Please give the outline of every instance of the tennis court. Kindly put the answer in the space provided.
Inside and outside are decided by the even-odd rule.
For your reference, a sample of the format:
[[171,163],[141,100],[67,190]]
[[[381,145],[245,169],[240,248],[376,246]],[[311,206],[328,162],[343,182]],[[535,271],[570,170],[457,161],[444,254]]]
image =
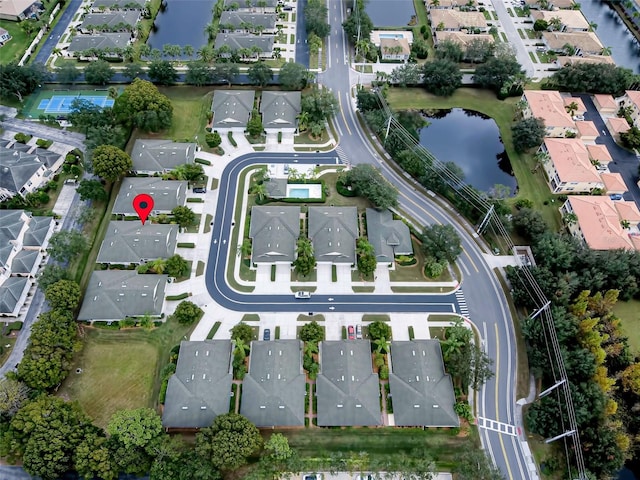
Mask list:
[[114,99],[110,98],[107,96],[87,95],[77,94],[75,95],[54,95],[50,98],[46,99],[41,99],[37,107],[37,110],[43,110],[45,114],[65,114],[71,111],[73,102],[75,99],[88,101],[97,106],[102,108],[114,106]]

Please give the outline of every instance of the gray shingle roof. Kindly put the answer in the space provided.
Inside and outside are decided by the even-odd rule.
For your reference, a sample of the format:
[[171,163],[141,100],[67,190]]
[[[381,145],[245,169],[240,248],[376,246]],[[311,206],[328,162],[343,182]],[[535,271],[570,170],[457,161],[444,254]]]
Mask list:
[[317,420],[319,426],[372,426],[381,424],[380,395],[378,375],[372,372],[371,343],[367,340],[353,340],[349,341],[326,341],[320,343],[320,360],[321,370],[316,382],[317,396]]
[[14,314],[16,309],[19,308],[18,302],[24,292],[29,286],[29,282],[28,278],[22,277],[8,277],[0,286],[0,314]]
[[287,195],[287,188],[288,180],[285,178],[269,178],[265,183],[266,188],[268,196],[275,199],[281,198],[285,198]]
[[43,244],[54,220],[52,217],[40,216],[32,216],[29,221],[29,225],[27,230],[24,235],[23,244],[26,247],[41,247]]
[[309,207],[308,234],[313,243],[315,259],[319,262],[346,263],[353,264],[355,260],[355,242],[358,235],[357,207]]
[[252,263],[294,262],[295,258],[296,243],[300,233],[300,207],[271,205],[269,206],[253,206],[251,212],[251,222],[249,235],[252,239]]
[[273,51],[274,41],[274,36],[270,35],[237,34],[219,33],[216,37],[214,48],[217,50],[224,45],[229,46],[232,51],[234,51],[244,48],[260,47],[262,53],[269,53]]
[[0,210],[0,266],[5,265],[14,247],[15,242],[18,238],[25,224],[25,210]]
[[122,48],[126,47],[131,39],[131,34],[127,32],[123,33],[104,33],[92,35],[76,35],[72,40],[67,50],[70,52],[80,52],[95,48],[99,50],[107,48]]
[[82,24],[78,27],[84,30],[88,30],[106,25],[111,29],[120,28],[121,25],[134,26],[137,22],[140,15],[139,11],[135,10],[123,10],[107,13],[92,13],[85,15]]
[[301,110],[301,92],[297,91],[289,92],[283,92],[265,91],[262,95],[260,110],[263,120],[263,126],[266,128],[297,128],[297,117]]
[[0,147],[0,187],[12,192],[17,193],[36,172],[41,169],[46,169],[46,165],[41,162],[36,155],[29,154],[13,149],[8,149],[4,147]]
[[163,426],[167,428],[200,428],[209,427],[217,416],[229,412],[232,377],[232,346],[230,340],[207,340],[203,341],[182,341],[175,374],[169,379],[162,419]]
[[108,228],[97,258],[97,263],[140,263],[151,260],[170,257],[175,251],[178,229],[178,225],[152,224],[148,222],[144,225],[136,221],[110,221]]
[[185,205],[186,197],[187,181],[164,181],[160,178],[156,177],[144,177],[140,178],[132,177],[126,177],[123,181],[112,211],[115,214],[135,215],[135,211],[132,204],[133,199],[140,193],[146,193],[152,196],[154,200],[154,211],[167,213],[177,206]]
[[[262,1],[264,1],[264,6],[274,8],[277,4],[279,0],[250,0],[250,4],[252,8],[262,8],[257,5]],[[224,5],[227,6],[234,4],[234,3],[238,5],[241,10],[247,8],[246,1],[244,0],[224,0]]]
[[194,162],[196,145],[193,143],[180,143],[167,140],[137,139],[135,143],[131,156],[133,164],[133,170],[137,171],[154,172],[164,172],[172,170],[181,165],[186,164],[191,164]]
[[146,8],[147,3],[143,0],[95,0],[92,4],[92,8],[96,9],[103,6],[107,8],[116,9],[132,8],[134,4],[136,6],[141,10]]
[[233,25],[238,28],[240,28],[245,24],[250,24],[254,26],[263,26],[266,30],[271,30],[275,29],[277,15],[273,13],[258,13],[248,12],[224,11],[221,16],[220,21],[220,25]]
[[276,340],[272,341],[255,341],[251,343],[251,352],[249,372],[243,381],[242,394],[241,414],[245,416],[258,427],[279,426],[304,426],[305,377],[301,366],[302,344],[299,340]]
[[389,379],[394,411],[395,425],[402,426],[454,427],[459,426],[459,419],[454,410],[455,399],[453,387],[450,376],[444,372],[441,347],[438,340],[393,341],[391,345],[391,370]]
[[47,149],[41,148],[36,148],[33,153],[37,155],[40,161],[45,164],[49,169],[53,168],[56,163],[61,159],[61,155],[58,153]]
[[238,90],[234,91],[229,91],[215,90],[212,105],[212,110],[214,115],[212,129],[223,128],[246,127],[248,121],[253,108],[255,91]]
[[13,258],[11,264],[11,274],[29,275],[36,268],[40,253],[36,250],[20,250]]
[[411,255],[413,252],[409,227],[400,220],[394,220],[391,211],[387,210],[380,211],[370,208],[366,208],[367,230],[367,234],[368,240],[374,248],[376,258],[378,262],[394,262],[394,255]]
[[80,312],[77,320],[119,320],[129,317],[146,315],[159,316],[162,312],[165,291],[168,275],[161,275],[139,274],[135,271],[94,271],[91,276]]

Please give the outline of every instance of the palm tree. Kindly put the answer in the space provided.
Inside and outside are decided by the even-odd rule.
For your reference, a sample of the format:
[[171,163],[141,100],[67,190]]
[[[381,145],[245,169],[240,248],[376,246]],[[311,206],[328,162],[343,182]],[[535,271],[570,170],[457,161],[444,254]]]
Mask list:
[[440,1],[438,0],[431,0],[430,4],[431,6],[436,8],[440,5]]
[[548,23],[550,28],[551,26],[552,30],[554,30],[558,31],[562,30],[562,22],[559,17],[554,17],[550,19]]
[[191,45],[185,45],[182,49],[182,51],[183,55],[189,58],[190,58],[193,56],[194,52],[194,47]]
[[242,339],[238,338],[236,339],[235,340],[235,349],[234,353],[240,355],[244,358],[246,357],[249,350],[249,345],[246,344]]
[[211,40],[215,38],[218,32],[218,29],[214,23],[209,23],[205,28],[205,32],[208,36],[209,40]]
[[266,186],[264,183],[260,183],[255,185],[254,190],[254,195],[255,193],[260,201],[264,200],[267,194],[267,191]]
[[536,173],[540,167],[547,163],[550,159],[550,155],[545,151],[540,151],[535,154],[536,164],[536,166],[533,172],[534,173]]
[[166,266],[166,262],[165,259],[159,258],[150,263],[150,268],[156,272],[158,274],[162,274],[165,270]]
[[612,48],[610,47],[603,47],[603,48],[600,54],[604,56],[611,56],[612,52]]
[[243,257],[243,258],[247,258],[251,255],[252,249],[252,244],[250,239],[249,238],[245,238],[242,244],[238,246],[237,251],[237,255]]
[[621,220],[620,225],[621,223],[622,228],[626,230],[627,229],[629,229],[631,225],[630,221],[626,220]]
[[216,56],[216,54],[213,47],[209,45],[205,45],[197,51],[197,55],[200,60],[208,64],[212,63]]
[[304,354],[307,356],[311,356],[319,351],[317,342],[311,342],[307,341],[309,342],[305,342],[304,349]]
[[591,21],[589,23],[589,27],[588,31],[591,32],[595,31],[598,27],[598,26],[595,22]]
[[569,227],[576,224],[578,220],[578,218],[576,214],[572,212],[568,212],[570,213],[565,213],[562,218],[565,224]]
[[299,131],[305,131],[307,128],[309,120],[310,119],[309,112],[305,111],[301,111],[301,112],[298,116],[298,125]]
[[445,340],[441,342],[441,346],[443,354],[443,358],[445,362],[448,362],[452,355],[460,351],[465,344],[464,340],[454,335],[449,335]]
[[574,114],[579,108],[578,104],[574,101],[573,100],[570,104],[565,106],[565,108],[567,112],[571,116],[573,117]]
[[376,347],[376,352],[379,353],[388,353],[390,348],[391,342],[384,337],[380,337],[380,338],[376,340],[373,342]]

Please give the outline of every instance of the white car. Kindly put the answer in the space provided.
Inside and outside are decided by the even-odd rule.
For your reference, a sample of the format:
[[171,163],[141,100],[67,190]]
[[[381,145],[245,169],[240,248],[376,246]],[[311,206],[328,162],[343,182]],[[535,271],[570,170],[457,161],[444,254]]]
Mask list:
[[311,293],[307,291],[297,291],[294,296],[295,296],[296,299],[308,299],[311,297]]

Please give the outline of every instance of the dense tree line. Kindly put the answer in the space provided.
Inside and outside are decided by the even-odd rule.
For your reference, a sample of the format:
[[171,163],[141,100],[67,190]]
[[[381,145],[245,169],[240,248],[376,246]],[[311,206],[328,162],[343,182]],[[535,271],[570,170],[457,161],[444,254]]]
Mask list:
[[[628,300],[640,296],[640,253],[625,250],[593,251],[572,237],[548,232],[538,213],[524,208],[514,216],[514,227],[518,233],[531,240],[537,266],[530,269],[543,292],[552,303],[551,310],[560,347],[571,386],[572,397],[587,468],[598,478],[609,476],[619,469],[626,459],[636,459],[640,421],[634,412],[640,401],[640,365],[629,349],[627,339],[620,330],[620,321],[612,311],[618,300]],[[522,323],[532,373],[538,378],[541,388],[549,387],[554,381],[548,359],[545,332],[539,319],[525,318]],[[528,427],[534,432],[549,438],[563,432],[564,405],[559,404],[556,395],[548,395],[530,407],[527,416]],[[516,304],[530,311],[535,307],[517,268],[510,268],[508,274]]]
[[638,85],[640,78],[638,75],[634,75],[631,70],[611,64],[599,64],[577,63],[572,65],[568,65],[563,67],[552,75],[545,83],[543,88],[547,89],[564,91],[609,94],[616,96],[622,95],[624,91]]
[[24,96],[29,95],[45,81],[49,78],[49,74],[43,64],[39,63],[35,63],[21,67],[14,63],[3,66],[0,70],[0,98],[5,99],[17,99],[22,103]]

